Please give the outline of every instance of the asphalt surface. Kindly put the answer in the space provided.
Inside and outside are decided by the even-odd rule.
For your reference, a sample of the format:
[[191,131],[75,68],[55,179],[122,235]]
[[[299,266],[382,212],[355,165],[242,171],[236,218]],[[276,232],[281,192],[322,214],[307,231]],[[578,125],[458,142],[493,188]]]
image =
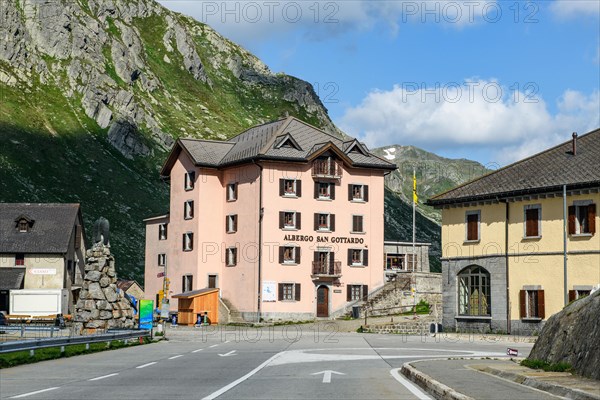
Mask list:
[[[456,338],[340,333],[330,324],[259,328],[230,327],[202,329],[178,328],[167,332],[168,341],[142,346],[43,362],[0,370],[0,398],[59,399],[235,399],[424,399],[429,397],[397,373],[404,363],[419,360],[467,357],[497,357],[506,354],[507,343],[490,340],[478,340],[471,337]],[[449,386],[476,381],[487,374],[470,370],[447,376]],[[508,390],[503,396],[486,398],[511,398],[511,383],[489,376]],[[525,356],[533,346],[528,343],[511,343],[510,347],[518,349]],[[490,386],[479,383],[473,390],[485,392]],[[520,389],[529,394],[537,391],[526,388]],[[513,398],[547,398],[522,396]]]

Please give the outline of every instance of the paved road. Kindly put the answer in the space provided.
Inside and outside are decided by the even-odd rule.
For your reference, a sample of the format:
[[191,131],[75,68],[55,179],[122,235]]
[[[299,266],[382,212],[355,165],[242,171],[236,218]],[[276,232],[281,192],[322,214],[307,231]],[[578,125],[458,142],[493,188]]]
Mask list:
[[[500,356],[505,354],[507,344],[460,338],[403,337],[394,335],[374,335],[336,332],[334,325],[320,324],[257,329],[249,328],[211,328],[203,331],[187,329],[171,330],[168,335],[170,340],[150,345],[93,354],[0,370],[0,398],[57,399],[213,399],[402,399],[429,398],[396,373],[403,363],[414,360],[474,356]],[[524,354],[529,352],[531,343],[510,344]]]

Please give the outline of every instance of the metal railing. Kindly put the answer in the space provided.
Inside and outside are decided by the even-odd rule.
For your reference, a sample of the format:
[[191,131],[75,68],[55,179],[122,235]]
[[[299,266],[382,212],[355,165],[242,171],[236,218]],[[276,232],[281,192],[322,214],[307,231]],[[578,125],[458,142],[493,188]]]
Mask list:
[[342,275],[341,270],[341,261],[327,262],[313,261],[312,276],[325,277],[338,277]]
[[[0,354],[20,351],[24,351],[54,347],[62,347],[67,345],[80,344],[87,344],[101,342],[109,342],[115,340],[124,340],[151,336],[151,330],[110,330],[108,331],[91,335],[73,336],[51,337],[32,339],[7,341],[0,344]],[[0,331],[7,331],[6,326],[0,326]]]

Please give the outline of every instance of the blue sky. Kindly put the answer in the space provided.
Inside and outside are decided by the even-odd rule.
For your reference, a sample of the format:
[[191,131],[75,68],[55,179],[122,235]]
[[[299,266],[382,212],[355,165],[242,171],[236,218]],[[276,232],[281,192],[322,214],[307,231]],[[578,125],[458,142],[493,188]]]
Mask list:
[[255,54],[275,72],[284,72],[313,83],[334,122],[348,134],[358,137],[372,147],[396,144],[417,146],[444,156],[475,159],[485,164],[494,163],[504,165],[568,139],[573,131],[584,133],[600,126],[600,0],[531,1],[353,1],[166,1],[161,4],[208,24],[222,34]]

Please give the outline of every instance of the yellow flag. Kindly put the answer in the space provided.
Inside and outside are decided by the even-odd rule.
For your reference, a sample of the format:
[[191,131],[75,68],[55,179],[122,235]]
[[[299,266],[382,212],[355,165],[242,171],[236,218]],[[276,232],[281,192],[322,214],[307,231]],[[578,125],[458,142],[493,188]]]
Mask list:
[[416,205],[418,202],[417,188],[416,173],[417,172],[413,171],[413,200]]

